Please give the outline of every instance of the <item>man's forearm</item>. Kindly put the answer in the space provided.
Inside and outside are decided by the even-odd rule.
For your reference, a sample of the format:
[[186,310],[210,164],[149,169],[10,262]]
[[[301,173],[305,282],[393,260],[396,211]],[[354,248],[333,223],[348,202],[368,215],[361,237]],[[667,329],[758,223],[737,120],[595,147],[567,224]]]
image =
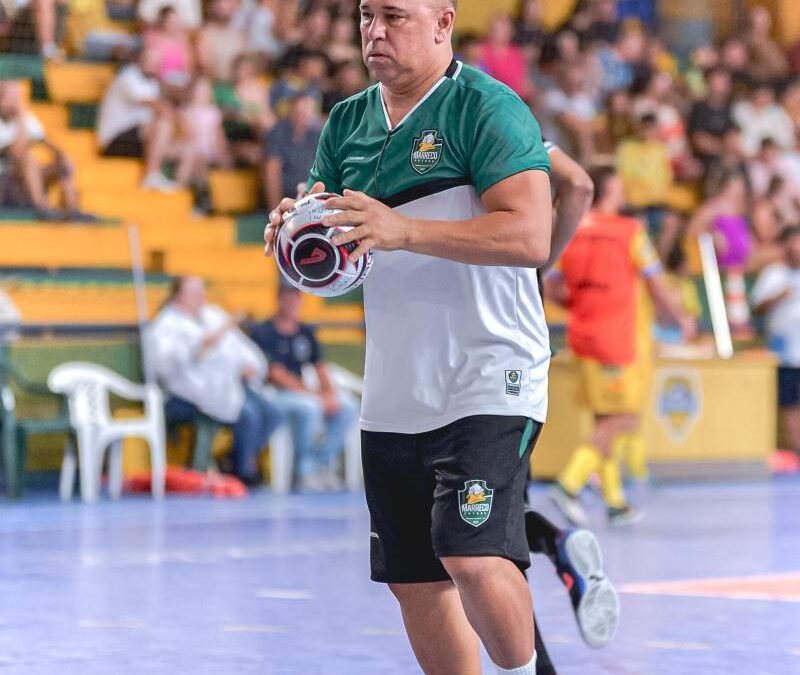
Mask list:
[[591,182],[587,185],[569,185],[560,188],[561,196],[556,211],[552,234],[550,256],[544,269],[548,269],[556,263],[573,237],[583,216],[591,206],[593,192]]
[[541,267],[549,258],[552,216],[549,203],[545,212],[537,213],[535,219],[528,215],[505,212],[497,212],[462,221],[411,220],[408,239],[405,249],[411,252],[444,258],[466,264],[529,267]]

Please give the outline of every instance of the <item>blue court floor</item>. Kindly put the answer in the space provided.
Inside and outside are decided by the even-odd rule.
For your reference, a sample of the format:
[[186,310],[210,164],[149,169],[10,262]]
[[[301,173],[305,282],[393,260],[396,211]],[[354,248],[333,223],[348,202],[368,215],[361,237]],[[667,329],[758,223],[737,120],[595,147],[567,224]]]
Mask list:
[[[212,675],[408,675],[419,673],[405,639],[399,613],[386,588],[368,581],[368,521],[362,495],[273,497],[266,490],[240,502],[201,498],[170,498],[159,504],[139,496],[89,507],[78,504],[62,505],[49,495],[34,494],[18,505],[0,501],[0,673],[19,675]],[[587,502],[598,516],[596,530],[605,551],[608,573],[622,591],[622,622],[615,643],[602,651],[591,651],[580,641],[566,595],[546,559],[535,560],[532,585],[543,634],[562,675],[618,674],[623,675],[800,675],[800,479],[756,483],[680,485],[655,488],[641,499],[647,518],[633,530],[607,531],[597,503]],[[533,489],[533,500],[547,511],[543,489]]]

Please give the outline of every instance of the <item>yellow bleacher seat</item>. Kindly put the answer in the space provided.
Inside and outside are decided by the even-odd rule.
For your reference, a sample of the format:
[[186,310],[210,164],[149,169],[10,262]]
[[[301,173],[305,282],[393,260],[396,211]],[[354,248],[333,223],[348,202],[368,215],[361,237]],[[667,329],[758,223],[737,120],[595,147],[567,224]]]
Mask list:
[[44,67],[45,79],[50,100],[60,103],[78,103],[95,104],[99,102],[113,79],[115,74],[114,67],[109,64],[100,64],[48,61]]
[[39,224],[22,223],[0,225],[0,266],[26,266],[50,268],[69,267],[111,267],[126,268],[130,266],[130,255],[127,229],[119,227],[61,223],[57,224]]
[[55,131],[61,131],[68,128],[68,111],[64,105],[48,103],[32,102],[25,106],[43,125],[48,136]]
[[212,205],[215,212],[220,213],[239,213],[253,211],[257,205],[259,186],[259,179],[256,170],[212,170],[209,175],[209,181]]

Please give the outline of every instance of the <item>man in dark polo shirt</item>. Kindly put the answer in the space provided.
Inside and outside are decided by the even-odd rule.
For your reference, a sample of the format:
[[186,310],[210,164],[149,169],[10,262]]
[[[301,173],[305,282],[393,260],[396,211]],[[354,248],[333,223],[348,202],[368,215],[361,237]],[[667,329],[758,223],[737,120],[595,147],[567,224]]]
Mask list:
[[[294,445],[299,488],[304,491],[317,492],[344,488],[338,475],[330,469],[343,449],[345,435],[357,418],[358,406],[354,400],[334,389],[314,328],[299,321],[301,292],[285,283],[279,289],[277,314],[271,319],[251,327],[250,336],[269,359],[268,381],[275,388],[265,397],[288,417]],[[309,364],[316,370],[318,386],[310,389],[303,377],[303,367]]]
[[694,149],[697,156],[707,168],[713,160],[722,153],[724,136],[734,125],[731,113],[731,74],[723,68],[715,68],[707,73],[706,78],[708,93],[706,100],[696,102],[691,109],[688,121],[688,132]]
[[265,160],[264,164],[266,195],[266,203],[271,204],[277,203],[283,195],[297,195],[301,184],[304,190],[309,173],[314,161],[322,127],[322,122],[319,115],[319,101],[315,92],[307,89],[293,95],[288,117],[279,121],[266,136],[264,151]]

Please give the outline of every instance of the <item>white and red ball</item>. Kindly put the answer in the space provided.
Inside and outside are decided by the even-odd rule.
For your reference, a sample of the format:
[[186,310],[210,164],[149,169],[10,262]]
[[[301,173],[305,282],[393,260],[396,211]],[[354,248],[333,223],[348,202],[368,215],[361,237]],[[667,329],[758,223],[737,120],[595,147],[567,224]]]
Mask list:
[[290,284],[302,291],[324,297],[342,296],[362,284],[372,265],[372,251],[352,261],[349,254],[357,247],[356,241],[336,247],[331,240],[334,235],[350,231],[350,226],[325,227],[321,222],[323,218],[340,212],[340,210],[326,207],[325,201],[338,195],[331,193],[317,193],[298,200],[292,208],[284,214],[283,222],[276,234],[274,253],[279,270]]

